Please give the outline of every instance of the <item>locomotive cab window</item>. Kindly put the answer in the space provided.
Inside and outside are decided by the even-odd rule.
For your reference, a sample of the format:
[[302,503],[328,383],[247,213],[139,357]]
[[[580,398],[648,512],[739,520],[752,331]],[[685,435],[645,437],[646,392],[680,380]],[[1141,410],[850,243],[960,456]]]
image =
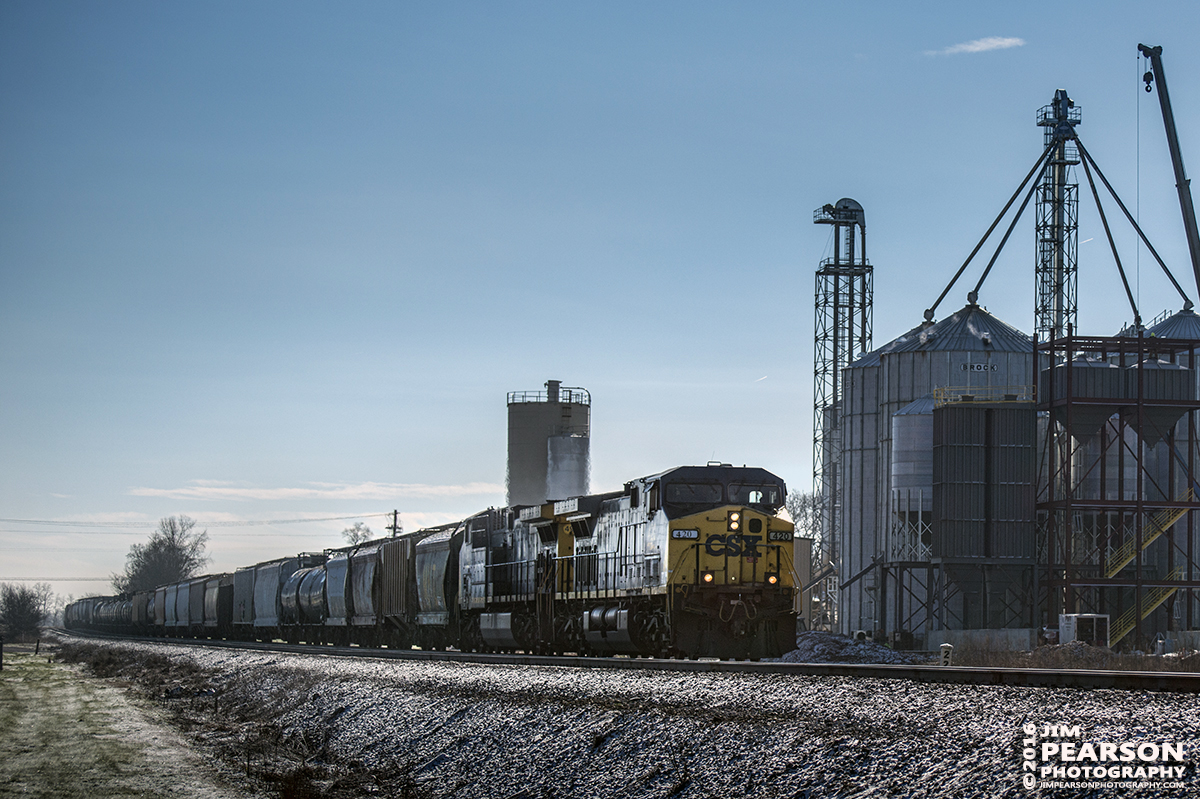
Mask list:
[[694,513],[723,504],[724,491],[722,485],[718,483],[675,482],[666,484],[664,491],[664,504],[669,514],[674,517]]
[[783,494],[780,486],[772,484],[746,484],[734,483],[729,485],[729,500],[731,504],[755,506],[773,512],[783,505]]

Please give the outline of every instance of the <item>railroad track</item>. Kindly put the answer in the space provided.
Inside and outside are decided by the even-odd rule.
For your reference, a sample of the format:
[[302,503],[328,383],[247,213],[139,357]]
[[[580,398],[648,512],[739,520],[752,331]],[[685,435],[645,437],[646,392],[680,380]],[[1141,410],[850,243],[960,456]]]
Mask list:
[[557,656],[518,654],[472,653],[456,651],[397,650],[317,645],[152,637],[134,637],[75,632],[55,629],[56,635],[86,639],[212,647],[278,653],[373,659],[471,663],[477,664],[620,670],[667,671],[686,673],[731,673],[802,676],[832,676],[902,680],[931,683],[1096,689],[1185,693],[1200,693],[1200,673],[1192,672],[1047,669],[921,665],[760,662],[613,657]]

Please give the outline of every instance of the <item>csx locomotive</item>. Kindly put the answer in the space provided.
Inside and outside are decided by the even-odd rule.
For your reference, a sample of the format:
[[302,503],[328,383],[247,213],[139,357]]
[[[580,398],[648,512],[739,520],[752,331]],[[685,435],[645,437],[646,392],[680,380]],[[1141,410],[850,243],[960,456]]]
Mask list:
[[69,628],[171,636],[210,637],[478,651],[737,658],[777,657],[792,648],[796,629],[793,527],[784,510],[785,482],[764,469],[712,464],[680,467],[629,482],[620,492],[582,496],[536,506],[489,509],[459,522],[345,548],[262,563],[227,574],[205,576],[129,596],[85,599],[68,606],[66,621]]

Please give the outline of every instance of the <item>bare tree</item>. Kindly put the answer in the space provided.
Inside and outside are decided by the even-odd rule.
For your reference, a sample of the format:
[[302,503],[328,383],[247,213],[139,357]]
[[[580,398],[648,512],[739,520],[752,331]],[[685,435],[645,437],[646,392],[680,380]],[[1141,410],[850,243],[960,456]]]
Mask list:
[[342,532],[343,538],[351,545],[357,545],[371,540],[373,534],[369,527],[361,522],[355,522],[353,526],[345,528]]
[[112,587],[119,593],[124,594],[151,589],[161,585],[180,581],[193,576],[209,559],[205,553],[208,536],[207,531],[195,532],[196,521],[186,516],[161,518],[158,528],[145,544],[134,544],[130,548],[124,573],[112,575]]
[[816,496],[812,493],[804,493],[797,491],[790,491],[786,499],[786,506],[795,526],[796,535],[815,539],[813,543],[817,543],[820,536],[820,531],[816,529]]
[[54,600],[54,594],[49,583],[39,583],[32,585],[2,583],[0,587],[0,630],[5,638],[9,640],[19,639],[24,636],[37,636],[40,625],[45,622]]

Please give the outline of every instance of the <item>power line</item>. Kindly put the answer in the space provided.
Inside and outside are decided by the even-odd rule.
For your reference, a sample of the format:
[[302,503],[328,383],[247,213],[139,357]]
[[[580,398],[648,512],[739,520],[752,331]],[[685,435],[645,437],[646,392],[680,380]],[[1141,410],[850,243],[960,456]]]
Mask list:
[[72,554],[82,552],[112,552],[112,547],[51,547],[36,546],[32,547],[0,547],[0,551],[33,552],[38,552]]
[[44,577],[32,578],[10,577],[0,577],[0,582],[110,582],[112,577],[98,578],[60,577]]
[[[272,526],[270,525],[347,520],[391,516],[390,512],[331,517],[272,520],[260,520],[197,522],[197,526],[217,527]],[[148,521],[135,523],[119,522],[74,522],[55,520],[0,518],[0,523],[36,524],[52,526],[101,527],[110,527],[118,529],[144,529],[153,523]]]
[[[74,535],[134,536],[145,535],[144,531],[98,530],[43,530],[0,530],[0,534],[10,533],[36,535],[57,535],[61,536]],[[273,537],[289,537],[293,538],[327,536],[332,534],[327,532],[309,533],[298,532],[282,533],[257,532],[252,535],[256,538]]]

